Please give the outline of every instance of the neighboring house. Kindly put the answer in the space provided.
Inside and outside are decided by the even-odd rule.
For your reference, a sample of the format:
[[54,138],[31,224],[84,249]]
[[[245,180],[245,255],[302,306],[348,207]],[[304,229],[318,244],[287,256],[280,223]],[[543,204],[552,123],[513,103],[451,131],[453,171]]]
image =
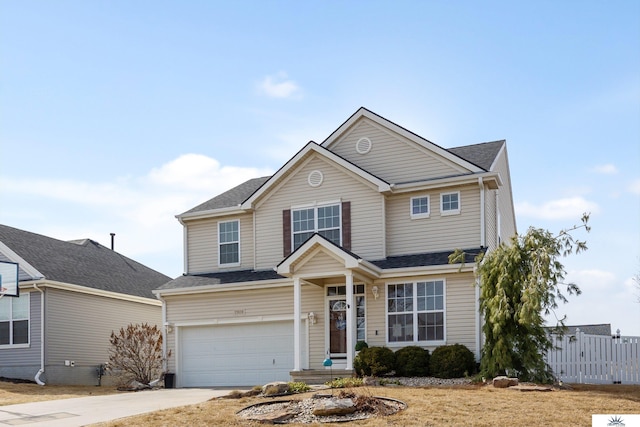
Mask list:
[[151,291],[172,279],[89,239],[67,242],[6,226],[0,224],[0,261],[18,263],[19,297],[4,296],[0,301],[0,377],[38,380],[48,384],[75,384],[98,385],[97,367],[108,362],[109,334],[131,323],[161,324],[161,305]]
[[[252,179],[176,217],[184,227],[184,275],[154,291],[165,304],[167,343],[172,353],[168,368],[176,373],[177,386],[255,385],[272,380],[287,380],[309,370],[324,370],[323,360],[331,358],[334,377],[351,374],[357,341],[366,341],[369,346],[387,346],[394,349],[416,344],[432,351],[440,345],[462,343],[479,356],[481,344],[481,323],[473,259],[478,252],[490,250],[516,233],[506,142],[498,141],[445,149],[362,107],[320,144],[309,142],[272,176]],[[447,263],[449,254],[458,247],[469,252],[465,265]]]

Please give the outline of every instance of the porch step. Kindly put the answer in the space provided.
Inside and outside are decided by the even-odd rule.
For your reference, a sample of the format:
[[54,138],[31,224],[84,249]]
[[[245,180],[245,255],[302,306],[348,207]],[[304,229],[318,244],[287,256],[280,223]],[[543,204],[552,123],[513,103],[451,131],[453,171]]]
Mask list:
[[305,383],[311,385],[323,384],[337,378],[354,377],[354,369],[306,369],[301,371],[290,371],[290,374],[292,381]]

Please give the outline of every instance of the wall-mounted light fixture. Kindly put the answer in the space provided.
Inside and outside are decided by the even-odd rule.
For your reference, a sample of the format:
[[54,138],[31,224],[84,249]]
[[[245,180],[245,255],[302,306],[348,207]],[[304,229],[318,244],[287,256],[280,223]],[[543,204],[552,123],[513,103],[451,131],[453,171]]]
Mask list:
[[169,333],[173,332],[173,325],[169,323],[165,323],[164,325],[166,329],[166,332]]
[[308,318],[311,324],[316,324],[316,316],[314,312],[309,312],[308,314]]
[[376,299],[377,300],[379,296],[379,287],[374,285],[371,290],[373,295],[375,300]]

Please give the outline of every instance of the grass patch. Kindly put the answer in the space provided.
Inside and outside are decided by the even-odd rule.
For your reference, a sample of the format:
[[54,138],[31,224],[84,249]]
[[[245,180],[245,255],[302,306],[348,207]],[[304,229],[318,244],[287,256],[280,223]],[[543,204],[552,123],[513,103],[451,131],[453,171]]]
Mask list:
[[331,388],[348,388],[359,387],[363,385],[363,381],[362,378],[352,377],[347,377],[343,378],[337,378],[331,381],[324,383]]

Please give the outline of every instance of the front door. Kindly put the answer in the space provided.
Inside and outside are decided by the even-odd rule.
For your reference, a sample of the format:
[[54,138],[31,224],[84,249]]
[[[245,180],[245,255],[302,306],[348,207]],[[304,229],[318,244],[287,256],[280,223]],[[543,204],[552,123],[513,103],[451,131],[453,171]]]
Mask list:
[[[339,286],[328,286],[326,289],[326,303],[327,311],[326,315],[327,323],[326,327],[327,339],[327,356],[332,359],[334,367],[346,367],[347,347],[347,322],[350,320],[347,318],[346,285]],[[356,338],[359,340],[365,340],[365,308],[364,285],[354,285],[354,298],[356,302]]]

